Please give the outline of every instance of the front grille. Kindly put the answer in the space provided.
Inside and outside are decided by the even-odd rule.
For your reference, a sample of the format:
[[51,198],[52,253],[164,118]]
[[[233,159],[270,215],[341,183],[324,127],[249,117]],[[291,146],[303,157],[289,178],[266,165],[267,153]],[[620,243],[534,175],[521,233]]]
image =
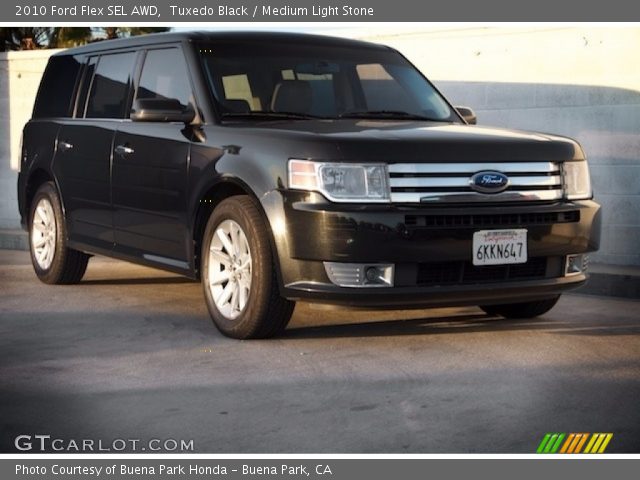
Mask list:
[[459,261],[455,262],[444,262],[422,263],[418,264],[417,284],[423,286],[429,286],[459,284],[476,284],[497,282],[513,280],[524,280],[545,278],[547,267],[547,258],[543,257],[529,258],[528,263],[509,265],[483,266],[475,266],[470,262]]
[[491,214],[446,215],[405,215],[405,226],[417,228],[440,227],[470,227],[479,228],[505,226],[545,225],[559,223],[572,223],[580,221],[580,210],[572,210],[574,211],[554,212],[509,213]]
[[[551,162],[508,162],[503,163],[448,163],[392,164],[388,165],[392,203],[441,203],[486,202],[541,201],[557,201],[563,197],[562,180],[559,164]],[[499,193],[481,193],[472,189],[470,182],[472,175],[482,171],[496,171],[504,174],[510,179],[507,188]]]

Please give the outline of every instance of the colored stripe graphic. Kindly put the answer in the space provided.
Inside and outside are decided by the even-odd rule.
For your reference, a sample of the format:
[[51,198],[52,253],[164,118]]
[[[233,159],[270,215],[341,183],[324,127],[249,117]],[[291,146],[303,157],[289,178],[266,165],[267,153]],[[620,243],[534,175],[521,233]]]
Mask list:
[[589,434],[588,433],[584,433],[583,435],[582,433],[582,437],[575,449],[574,453],[580,453],[589,436]]
[[607,432],[606,437],[597,453],[601,454],[604,453],[605,450],[611,440],[613,436],[613,434],[612,433],[608,433]]
[[559,449],[563,439],[565,438],[565,434],[564,433],[560,433],[562,434],[559,434],[555,443],[551,449],[549,453],[556,453],[558,449]]
[[573,441],[576,435],[575,433],[571,433],[567,438],[559,453],[564,454],[565,452],[566,454],[569,447],[569,446]]
[[550,438],[552,434],[548,433],[543,437],[543,438],[537,449],[537,453],[539,453],[539,454],[544,452],[544,449]]
[[551,453],[551,449],[553,446],[559,434],[555,433],[553,434],[552,434],[545,448],[543,453]]
[[594,434],[591,438],[587,445],[586,449],[585,449],[584,453],[591,453],[591,450],[594,444],[597,439],[598,434]]
[[[599,454],[604,453],[613,436],[613,433],[572,433],[568,434],[562,433],[546,433],[536,451],[540,454],[552,454],[556,453],[565,454],[577,454],[582,453],[589,454]],[[583,450],[585,443],[587,447]]]
[[571,447],[568,453],[580,453],[583,446],[590,434],[586,433],[579,433],[581,434],[576,434],[576,441]]
[[612,433],[594,433],[585,450],[584,453],[599,454],[604,452],[610,441],[613,435]]
[[562,441],[565,437],[565,433],[547,433],[543,438],[537,449],[537,453],[556,453],[562,443]]

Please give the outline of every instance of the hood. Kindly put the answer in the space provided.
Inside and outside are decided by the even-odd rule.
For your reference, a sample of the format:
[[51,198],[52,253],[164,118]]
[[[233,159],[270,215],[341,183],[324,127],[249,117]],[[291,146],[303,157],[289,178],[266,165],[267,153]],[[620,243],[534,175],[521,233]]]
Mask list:
[[548,161],[563,161],[583,158],[583,153],[578,143],[569,138],[547,134],[472,125],[431,122],[339,119],[335,120],[323,120],[248,122],[226,125],[241,136],[264,136],[267,143],[274,142],[284,149],[290,150],[286,153],[289,158],[301,155],[303,159],[313,157],[313,148],[309,147],[315,144],[321,152],[334,152],[340,161],[379,161],[389,163],[424,162],[464,162],[503,161],[507,162]]

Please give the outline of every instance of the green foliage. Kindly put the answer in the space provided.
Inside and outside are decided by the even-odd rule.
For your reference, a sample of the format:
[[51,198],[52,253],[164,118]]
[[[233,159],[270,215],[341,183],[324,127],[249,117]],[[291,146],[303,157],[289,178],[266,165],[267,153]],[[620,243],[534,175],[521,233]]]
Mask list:
[[104,34],[107,39],[111,39],[134,36],[147,34],[164,32],[170,29],[167,27],[105,27],[101,30],[103,30]]
[[82,45],[88,43],[92,38],[92,29],[89,27],[61,27],[59,28],[53,28],[50,37],[49,36],[48,48],[67,48]]
[[48,43],[52,28],[42,27],[10,27],[8,28],[0,28],[0,51],[30,49],[41,48]]
[[168,27],[98,27],[94,28],[88,27],[1,27],[0,32],[0,51],[37,49],[46,48],[65,48],[77,46],[96,41],[169,31]]

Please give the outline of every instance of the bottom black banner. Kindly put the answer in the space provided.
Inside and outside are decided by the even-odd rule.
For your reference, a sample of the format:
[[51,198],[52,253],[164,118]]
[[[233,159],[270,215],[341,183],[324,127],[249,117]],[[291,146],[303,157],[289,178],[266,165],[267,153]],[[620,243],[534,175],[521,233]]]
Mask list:
[[72,459],[26,459],[6,458],[0,459],[0,478],[4,480],[13,479],[101,479],[105,480],[136,479],[191,479],[220,478],[235,480],[263,477],[272,480],[281,479],[380,480],[422,480],[430,478],[502,478],[535,479],[555,477],[579,476],[580,479],[625,478],[640,468],[640,458],[551,458],[547,457],[511,459],[489,458],[474,458],[380,459],[376,458],[332,459],[319,456],[317,458],[243,459],[215,459],[196,457],[180,459],[147,458],[143,459],[88,459],[84,458]]

